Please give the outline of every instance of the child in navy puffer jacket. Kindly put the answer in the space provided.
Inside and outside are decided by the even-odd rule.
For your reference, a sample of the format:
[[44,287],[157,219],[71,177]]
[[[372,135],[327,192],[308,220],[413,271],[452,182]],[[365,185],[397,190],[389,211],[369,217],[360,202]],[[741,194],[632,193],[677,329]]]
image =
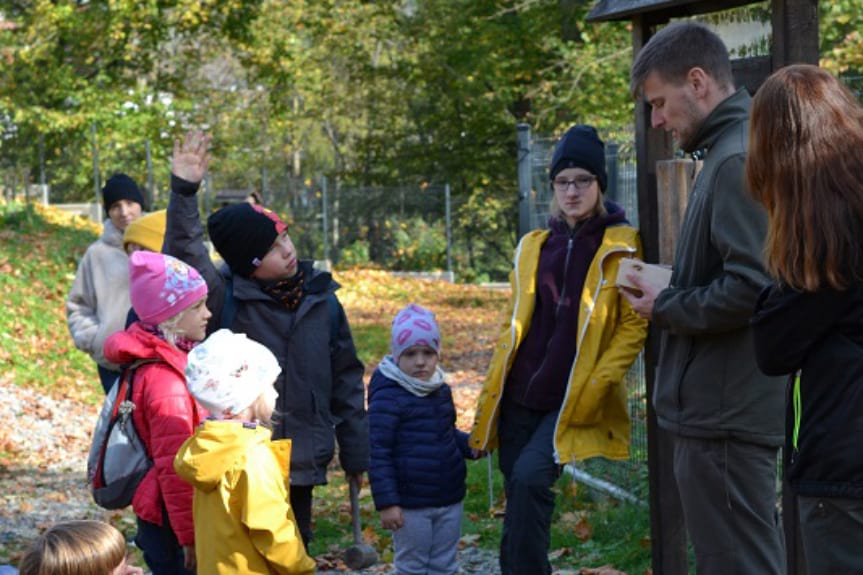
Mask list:
[[392,329],[392,353],[382,360],[372,377],[369,389],[369,417],[371,448],[370,482],[376,508],[381,514],[382,527],[393,531],[397,574],[449,575],[457,572],[456,552],[459,539],[466,473],[465,458],[477,459],[485,453],[468,448],[468,435],[455,427],[456,414],[451,391],[438,364],[441,345],[439,329],[432,313],[416,304],[411,304],[396,314]]

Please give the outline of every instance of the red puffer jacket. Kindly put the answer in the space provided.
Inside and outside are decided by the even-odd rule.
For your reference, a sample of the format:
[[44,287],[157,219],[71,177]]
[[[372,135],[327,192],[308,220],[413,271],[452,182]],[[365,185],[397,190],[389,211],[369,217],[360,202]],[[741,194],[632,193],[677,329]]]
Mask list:
[[177,476],[173,467],[173,459],[179,448],[208,414],[190,395],[185,384],[184,371],[187,360],[187,354],[141,328],[136,322],[125,331],[113,334],[105,342],[105,356],[112,362],[122,365],[129,364],[139,359],[159,359],[163,362],[142,365],[136,372],[133,399],[136,406],[133,417],[139,433],[155,464],[140,483],[133,499],[133,508],[136,515],[144,520],[162,526],[162,504],[167,510],[170,524],[180,544],[185,546],[195,544],[192,511],[193,487]]

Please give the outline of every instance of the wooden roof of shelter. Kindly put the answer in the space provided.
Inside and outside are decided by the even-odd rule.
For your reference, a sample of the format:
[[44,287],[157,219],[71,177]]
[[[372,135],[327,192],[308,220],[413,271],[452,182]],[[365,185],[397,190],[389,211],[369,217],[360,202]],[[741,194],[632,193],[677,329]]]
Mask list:
[[676,17],[688,16],[715,12],[753,3],[752,0],[605,0],[599,0],[587,17],[587,21],[604,21],[627,20],[637,15],[651,13]]

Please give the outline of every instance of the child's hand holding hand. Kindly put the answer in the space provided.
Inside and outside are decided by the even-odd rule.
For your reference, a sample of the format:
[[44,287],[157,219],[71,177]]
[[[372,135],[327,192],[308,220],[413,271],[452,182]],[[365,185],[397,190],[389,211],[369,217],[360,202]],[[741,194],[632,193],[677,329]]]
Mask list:
[[392,506],[384,509],[380,512],[382,527],[389,530],[396,530],[400,528],[404,525],[404,519],[401,506]]

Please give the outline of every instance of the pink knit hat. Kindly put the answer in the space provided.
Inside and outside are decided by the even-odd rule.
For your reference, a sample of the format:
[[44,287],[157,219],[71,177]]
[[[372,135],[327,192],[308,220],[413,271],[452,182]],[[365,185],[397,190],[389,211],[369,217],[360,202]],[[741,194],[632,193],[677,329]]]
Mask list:
[[432,312],[416,304],[412,303],[398,312],[393,321],[392,329],[391,344],[393,359],[397,362],[401,354],[410,347],[420,345],[429,347],[439,354],[441,346],[441,341],[439,329]]
[[133,308],[141,321],[150,324],[157,325],[175,316],[198,301],[207,294],[207,284],[197,271],[183,262],[169,255],[144,251],[136,251],[129,257],[130,281],[130,297]]

